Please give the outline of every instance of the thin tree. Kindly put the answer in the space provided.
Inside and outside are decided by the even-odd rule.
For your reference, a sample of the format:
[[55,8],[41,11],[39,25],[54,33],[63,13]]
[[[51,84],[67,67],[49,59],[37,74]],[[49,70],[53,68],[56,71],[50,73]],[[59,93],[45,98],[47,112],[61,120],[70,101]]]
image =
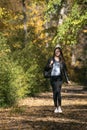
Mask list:
[[27,21],[26,8],[25,1],[27,0],[22,0],[23,13],[23,17],[24,15],[23,19],[24,29],[24,46],[27,42]]

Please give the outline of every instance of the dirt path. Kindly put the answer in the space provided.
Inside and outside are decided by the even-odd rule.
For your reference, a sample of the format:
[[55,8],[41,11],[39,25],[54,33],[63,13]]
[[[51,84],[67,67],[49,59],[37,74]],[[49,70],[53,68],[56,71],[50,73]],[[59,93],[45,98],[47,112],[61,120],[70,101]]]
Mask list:
[[62,107],[63,113],[61,114],[56,114],[53,112],[54,110],[52,96],[52,92],[48,92],[40,94],[38,97],[32,98],[28,98],[21,101],[20,102],[19,106],[13,108],[7,109],[0,109],[0,130],[87,130],[87,91],[83,91],[83,88],[80,86],[67,86],[62,88]]

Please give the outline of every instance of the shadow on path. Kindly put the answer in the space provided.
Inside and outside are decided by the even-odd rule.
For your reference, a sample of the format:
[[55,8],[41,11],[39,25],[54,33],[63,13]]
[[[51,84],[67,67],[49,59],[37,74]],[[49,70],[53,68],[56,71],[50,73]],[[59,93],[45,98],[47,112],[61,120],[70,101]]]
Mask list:
[[20,102],[19,106],[13,108],[5,109],[0,109],[0,130],[79,130],[87,130],[87,94],[86,92],[82,90],[82,87],[76,86],[70,86],[72,87],[67,86],[65,87],[63,87],[62,94],[63,99],[62,104],[63,113],[61,114],[56,114],[53,112],[54,110],[52,98],[52,92],[48,92],[40,94],[38,97],[34,98],[27,98]]

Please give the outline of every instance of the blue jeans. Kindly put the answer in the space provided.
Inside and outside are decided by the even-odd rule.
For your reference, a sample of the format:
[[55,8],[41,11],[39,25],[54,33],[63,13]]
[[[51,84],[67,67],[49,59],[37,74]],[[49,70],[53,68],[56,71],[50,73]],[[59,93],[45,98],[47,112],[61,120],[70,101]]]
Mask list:
[[62,80],[61,76],[52,76],[50,80],[51,86],[52,86],[53,94],[54,106],[56,107],[61,106],[61,90],[62,84]]

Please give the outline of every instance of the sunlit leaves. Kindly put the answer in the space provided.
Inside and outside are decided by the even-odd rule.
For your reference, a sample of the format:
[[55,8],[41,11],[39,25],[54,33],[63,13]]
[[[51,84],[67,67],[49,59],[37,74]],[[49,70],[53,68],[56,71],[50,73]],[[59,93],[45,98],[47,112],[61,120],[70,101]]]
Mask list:
[[[28,36],[31,35],[31,42],[32,40],[34,44],[35,43],[40,39],[44,39],[45,38],[44,31],[44,25],[43,27],[44,23],[44,15],[45,3],[43,1],[39,1],[39,3],[37,2],[30,2],[28,6],[27,4],[27,8],[28,10],[27,15],[28,19],[27,20],[27,24],[29,29]],[[34,35],[36,36],[33,36]]]
[[2,18],[3,13],[3,9],[1,7],[0,9],[0,18]]
[[87,12],[84,11],[86,10],[81,10],[81,8],[76,2],[72,7],[71,11],[67,14],[67,16],[64,20],[61,26],[60,24],[58,27],[56,36],[54,37],[53,41],[54,45],[56,42],[60,42],[60,41],[65,44],[76,44],[77,42],[78,33],[82,26],[84,26],[86,24],[87,16]]
[[51,19],[49,18],[53,16],[51,15],[58,13],[59,8],[60,10],[61,2],[63,1],[59,0],[49,0],[46,10],[45,19],[49,21]]

